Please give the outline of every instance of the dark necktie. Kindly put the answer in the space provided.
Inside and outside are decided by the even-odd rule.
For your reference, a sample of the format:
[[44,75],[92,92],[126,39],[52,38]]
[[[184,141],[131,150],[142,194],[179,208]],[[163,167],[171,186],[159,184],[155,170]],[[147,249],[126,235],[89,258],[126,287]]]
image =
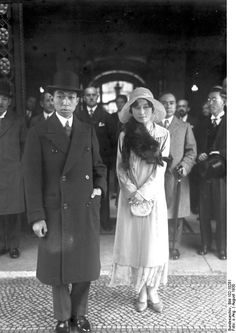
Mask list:
[[89,116],[92,117],[94,112],[92,108],[90,109],[89,110]]
[[65,128],[65,132],[68,137],[70,137],[71,133],[71,129],[72,131],[70,124],[69,126],[69,121],[66,121],[65,127],[63,128]]
[[164,127],[167,128],[169,127],[169,120],[166,119],[164,122]]
[[1,129],[2,118],[0,118],[0,127]]
[[213,120],[212,118],[212,123],[213,127],[216,127],[217,125],[217,119],[215,117]]

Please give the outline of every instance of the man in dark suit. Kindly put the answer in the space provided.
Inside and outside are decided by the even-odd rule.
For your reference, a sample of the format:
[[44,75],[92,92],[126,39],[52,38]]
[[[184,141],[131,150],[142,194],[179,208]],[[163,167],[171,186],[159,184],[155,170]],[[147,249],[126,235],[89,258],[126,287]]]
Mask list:
[[30,127],[34,126],[36,124],[41,121],[48,119],[53,113],[54,111],[53,97],[49,92],[45,92],[41,94],[40,99],[40,105],[42,109],[42,112],[39,114],[31,118],[30,123]]
[[28,96],[26,100],[26,106],[25,117],[25,121],[27,128],[29,128],[31,119],[35,114],[36,104],[37,100],[36,97],[32,96]]
[[83,109],[79,111],[77,115],[80,120],[88,123],[94,126],[97,136],[99,144],[99,150],[103,161],[107,168],[107,194],[102,198],[101,202],[100,217],[101,225],[104,230],[111,230],[112,226],[110,220],[110,213],[109,190],[109,182],[110,168],[112,167],[112,163],[114,154],[114,150],[116,149],[116,130],[112,121],[111,116],[102,106],[98,104],[98,98],[99,96],[96,87],[87,87],[84,91],[84,105]]
[[55,113],[47,121],[41,122],[30,129],[27,139],[24,157],[24,168],[28,219],[36,235],[40,237],[37,267],[37,276],[40,281],[52,286],[54,316],[57,320],[56,333],[69,333],[71,327],[82,332],[90,332],[90,324],[87,318],[88,304],[88,295],[91,281],[99,278],[100,268],[99,245],[99,217],[100,197],[106,193],[106,168],[101,159],[95,131],[89,124],[81,123],[73,114],[78,103],[79,81],[77,75],[69,71],[55,73],[54,84],[48,88],[53,94]]
[[[201,240],[201,249],[197,252],[201,255],[205,255],[211,249],[212,243],[212,232],[211,221],[212,219],[216,221],[216,247],[219,259],[225,260],[227,258],[226,247],[226,175],[223,175],[217,178],[202,178],[200,184],[200,212],[199,216],[200,220]],[[198,146],[199,150],[198,155],[199,167],[200,171],[202,167],[213,154],[220,156],[226,161],[226,117],[224,109],[225,103],[221,95],[221,87],[214,87],[208,95],[208,105],[211,113],[211,117],[206,119],[201,128],[201,134],[198,139]]]
[[19,250],[20,236],[20,221],[19,214],[25,212],[24,196],[23,177],[21,165],[21,161],[26,134],[26,129],[24,119],[19,117],[17,114],[10,109],[11,99],[11,90],[8,81],[4,79],[0,79],[0,256],[8,252],[9,252],[11,258],[18,258],[20,254]]

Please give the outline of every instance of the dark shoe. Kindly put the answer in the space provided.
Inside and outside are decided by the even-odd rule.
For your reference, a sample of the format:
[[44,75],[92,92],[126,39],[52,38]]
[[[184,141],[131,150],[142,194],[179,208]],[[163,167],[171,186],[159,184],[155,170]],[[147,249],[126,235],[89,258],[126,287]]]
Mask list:
[[170,250],[170,258],[174,260],[178,260],[180,256],[179,250],[177,249],[174,249]]
[[13,248],[12,250],[11,248],[9,254],[11,258],[15,259],[19,258],[20,254],[19,249],[17,248]]
[[9,250],[5,248],[1,248],[3,249],[0,249],[0,255],[2,255],[6,254]]
[[227,258],[226,252],[224,251],[220,251],[218,254],[219,259],[222,260],[226,260]]
[[78,319],[72,318],[71,319],[71,327],[74,328],[78,328],[79,332],[91,332],[91,329],[90,324],[88,320],[85,316],[79,316],[79,318]]
[[70,333],[70,326],[68,321],[58,321],[56,326],[55,331],[57,333]]
[[208,253],[208,249],[207,246],[204,246],[200,248],[197,252],[199,255],[206,255]]

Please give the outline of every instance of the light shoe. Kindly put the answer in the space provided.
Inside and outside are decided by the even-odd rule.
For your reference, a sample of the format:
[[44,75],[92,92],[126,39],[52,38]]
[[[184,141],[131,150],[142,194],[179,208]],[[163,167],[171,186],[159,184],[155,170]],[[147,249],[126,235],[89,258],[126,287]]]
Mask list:
[[157,303],[153,303],[153,302],[149,300],[148,302],[148,306],[154,311],[158,313],[162,313],[163,311],[164,306],[163,305],[162,301],[160,301]]
[[138,312],[142,312],[146,310],[148,305],[146,300],[146,302],[141,302],[138,300],[137,299],[136,305],[136,309]]

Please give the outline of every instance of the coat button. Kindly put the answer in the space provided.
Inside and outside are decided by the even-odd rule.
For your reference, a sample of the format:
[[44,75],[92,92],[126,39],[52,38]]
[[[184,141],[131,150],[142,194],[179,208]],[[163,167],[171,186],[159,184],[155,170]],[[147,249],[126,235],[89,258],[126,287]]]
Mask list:
[[89,175],[86,175],[85,178],[87,180],[91,179],[90,178]]
[[66,203],[63,204],[63,209],[66,209],[64,210],[68,209],[68,204]]
[[67,180],[66,176],[63,175],[61,178],[61,181],[64,182]]
[[89,152],[90,151],[90,147],[86,147],[86,151]]
[[89,207],[91,203],[92,202],[87,202],[86,205],[86,207]]

